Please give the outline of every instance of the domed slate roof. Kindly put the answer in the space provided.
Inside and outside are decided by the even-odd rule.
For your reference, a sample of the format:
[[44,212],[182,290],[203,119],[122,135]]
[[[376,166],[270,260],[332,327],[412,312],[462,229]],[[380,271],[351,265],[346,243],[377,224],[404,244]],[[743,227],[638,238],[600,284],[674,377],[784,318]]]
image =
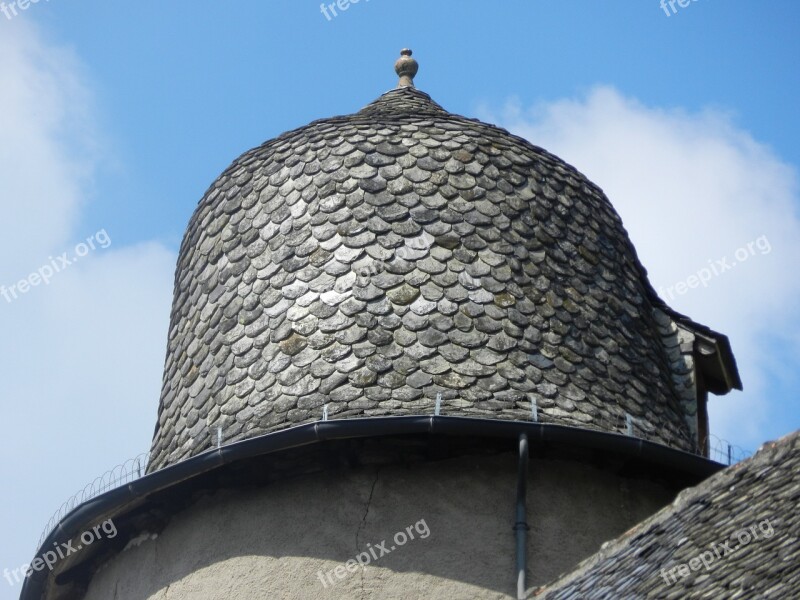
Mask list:
[[180,249],[162,395],[152,450],[151,469],[173,463],[215,446],[220,427],[225,443],[327,417],[332,418],[433,414],[439,394],[441,415],[531,420],[622,432],[629,414],[643,436],[682,449],[695,449],[690,417],[694,383],[685,335],[673,314],[656,298],[618,216],[601,190],[560,159],[497,127],[446,112],[427,95],[408,85],[388,92],[356,114],[320,120],[276,138],[242,155],[211,186],[195,211]]

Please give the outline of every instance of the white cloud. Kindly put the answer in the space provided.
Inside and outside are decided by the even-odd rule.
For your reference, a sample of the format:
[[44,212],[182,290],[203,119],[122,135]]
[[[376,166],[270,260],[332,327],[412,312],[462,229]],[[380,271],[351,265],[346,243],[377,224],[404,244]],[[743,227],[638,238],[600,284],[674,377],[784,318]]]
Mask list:
[[[715,109],[696,113],[648,107],[610,87],[597,87],[581,98],[555,101],[523,109],[518,101],[510,101],[497,116],[484,109],[484,117],[503,126],[566,160],[603,188],[620,215],[656,290],[661,288],[672,308],[730,336],[746,391],[711,400],[712,432],[751,448],[777,432],[785,432],[798,426],[797,405],[768,398],[772,377],[790,377],[800,355],[800,322],[795,312],[800,284],[794,270],[800,256],[797,172],[735,125],[732,115]],[[674,286],[704,268],[717,267],[716,260],[736,261],[736,251],[752,242],[750,256],[728,270],[712,277],[706,286],[678,293]]]
[[[0,38],[0,87],[3,91],[0,103],[0,167],[3,177],[0,195],[4,217],[0,222],[0,256],[15,256],[21,247],[34,256],[45,257],[63,244],[68,243],[88,190],[98,138],[91,116],[91,96],[85,85],[81,67],[70,48],[49,46],[33,27],[21,19],[5,27]],[[13,263],[5,259],[0,264],[0,275],[14,275],[7,270]]]
[[[148,449],[156,414],[167,332],[175,254],[157,242],[144,242],[126,247],[116,244],[114,230],[108,230],[112,245],[94,251],[55,275],[47,286],[40,284],[10,303],[0,296],[2,390],[0,397],[4,428],[0,440],[0,455],[4,457],[0,529],[0,568],[15,568],[32,559],[38,537],[48,518],[70,495],[118,463]],[[53,46],[34,27],[20,19],[4,29],[0,38],[0,198],[3,215],[0,224],[0,283],[8,287],[49,262],[48,258],[69,250],[94,232],[80,230],[77,224],[90,203],[101,138],[97,130],[91,88],[73,51]],[[1,581],[0,598],[16,598],[20,589]]]

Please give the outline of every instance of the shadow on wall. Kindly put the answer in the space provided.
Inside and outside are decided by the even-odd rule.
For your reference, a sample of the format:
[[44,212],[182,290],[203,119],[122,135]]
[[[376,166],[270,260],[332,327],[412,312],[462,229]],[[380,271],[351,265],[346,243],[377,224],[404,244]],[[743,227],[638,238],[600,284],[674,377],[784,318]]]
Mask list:
[[[95,575],[85,599],[98,600],[116,597],[141,600],[193,598],[351,598],[510,598],[515,589],[513,528],[517,458],[513,452],[498,455],[462,458],[405,466],[366,467],[311,475],[247,490],[219,492],[206,497],[174,517],[157,537],[142,535]],[[671,500],[674,493],[653,484],[631,480],[579,463],[563,461],[533,461],[529,483],[529,546],[531,586],[547,582]],[[371,550],[377,557],[364,569],[357,565],[358,555]]]

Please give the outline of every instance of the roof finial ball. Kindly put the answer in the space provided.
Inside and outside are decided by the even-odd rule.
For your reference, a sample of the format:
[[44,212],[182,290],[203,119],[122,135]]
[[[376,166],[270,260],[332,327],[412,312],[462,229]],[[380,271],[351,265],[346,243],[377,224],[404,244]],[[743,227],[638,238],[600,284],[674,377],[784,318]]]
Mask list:
[[401,57],[395,62],[395,70],[400,79],[397,87],[414,87],[413,78],[417,74],[419,66],[416,60],[412,58],[412,50],[408,49],[403,49],[401,52]]

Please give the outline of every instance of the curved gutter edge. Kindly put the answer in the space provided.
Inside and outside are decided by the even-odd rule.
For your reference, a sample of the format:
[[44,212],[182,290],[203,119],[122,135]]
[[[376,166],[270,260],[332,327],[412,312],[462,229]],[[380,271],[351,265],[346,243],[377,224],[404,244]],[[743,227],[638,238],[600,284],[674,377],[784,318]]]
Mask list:
[[[479,437],[516,438],[525,432],[532,444],[559,443],[590,449],[610,451],[676,470],[703,479],[723,469],[723,465],[700,456],[653,442],[619,434],[546,423],[446,416],[405,416],[401,417],[378,417],[317,421],[250,438],[212,449],[161,469],[120,487],[100,495],[78,506],[61,520],[43,542],[36,556],[41,556],[45,549],[59,542],[71,539],[86,530],[87,525],[95,524],[111,511],[229,464],[242,460],[324,441],[422,433]],[[24,582],[19,600],[39,600],[49,573],[43,570],[34,573]]]

